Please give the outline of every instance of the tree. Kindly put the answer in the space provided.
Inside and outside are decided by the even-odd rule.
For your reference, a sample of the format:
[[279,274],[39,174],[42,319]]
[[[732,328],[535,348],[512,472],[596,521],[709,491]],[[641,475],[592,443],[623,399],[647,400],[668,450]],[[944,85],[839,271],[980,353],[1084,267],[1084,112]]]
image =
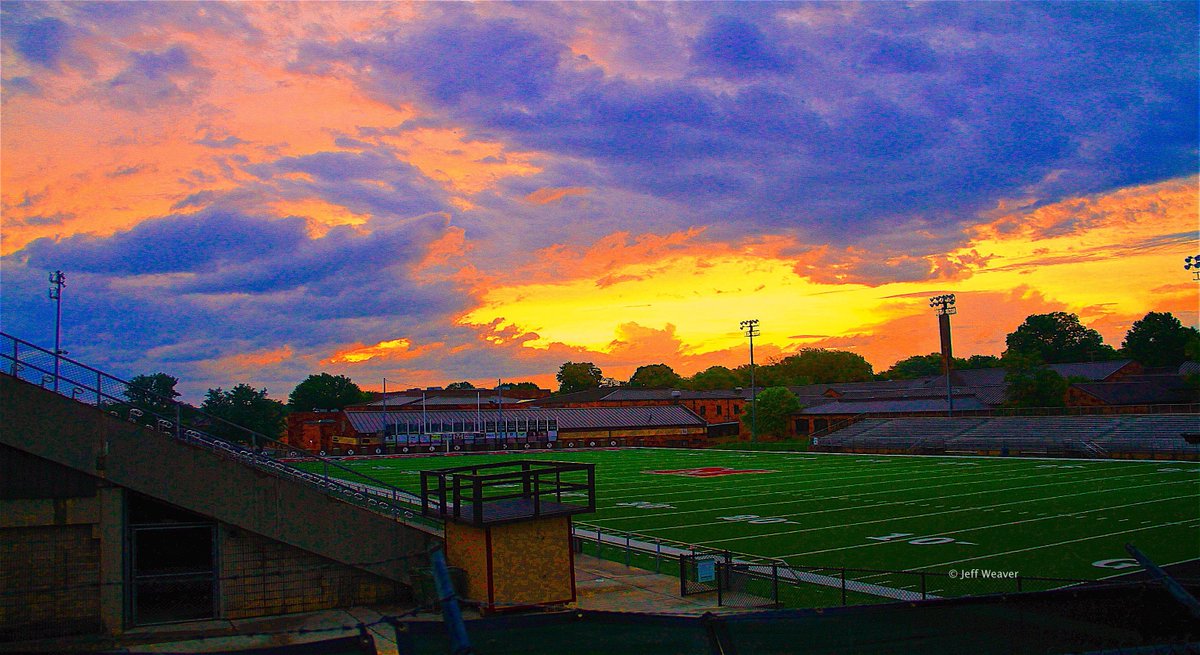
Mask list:
[[689,389],[698,390],[733,389],[744,385],[740,377],[733,371],[726,367],[717,365],[697,373],[690,378],[684,381],[684,386]]
[[[927,355],[912,356],[897,362],[879,376],[880,379],[889,380],[912,379],[930,376],[938,376],[943,375],[941,353],[931,353]],[[953,370],[963,370],[997,368],[1003,366],[999,357],[988,355],[973,355],[966,359],[953,357]]]
[[309,376],[295,387],[289,395],[288,406],[292,411],[310,411],[318,409],[342,409],[348,405],[366,402],[372,397],[363,391],[348,377],[341,375],[336,376],[326,373]]
[[819,383],[870,381],[874,377],[871,365],[860,355],[846,351],[830,350],[815,348],[804,348],[797,353],[762,368],[765,375],[759,378],[759,384],[766,386],[786,386]]
[[1120,357],[1114,348],[1105,344],[1099,332],[1082,325],[1077,315],[1060,312],[1028,316],[1020,326],[1006,337],[1007,352],[1034,356],[1046,363],[1055,363],[1111,360]]
[[1126,335],[1121,347],[1122,354],[1148,367],[1177,366],[1188,359],[1186,351],[1189,340],[1199,337],[1196,329],[1183,326],[1179,319],[1170,313],[1150,312],[1141,319],[1133,323]]
[[462,381],[449,384],[446,388],[448,390],[472,390],[476,388],[473,384],[467,381]]
[[281,402],[268,398],[266,389],[256,390],[247,384],[241,383],[226,391],[218,387],[207,391],[201,410],[210,415],[224,421],[215,421],[208,431],[220,437],[235,441],[249,441],[251,437],[250,433],[233,426],[238,426],[276,440],[283,431],[284,419],[287,413],[287,407]]
[[981,355],[975,354],[964,360],[955,359],[955,368],[959,370],[987,369],[992,368],[999,368],[1003,366],[1001,358],[991,355]]
[[1055,371],[1044,366],[1036,356],[1019,353],[1006,354],[1004,360],[1007,371],[1005,378],[1007,389],[1007,397],[1005,405],[1011,407],[1064,407],[1068,385],[1068,381]]
[[500,390],[529,391],[541,391],[541,388],[535,383],[528,381],[523,381],[521,382],[511,383],[511,382],[500,384]]
[[559,393],[569,393],[599,387],[603,376],[602,371],[591,362],[565,362],[561,366],[556,378],[560,385]]
[[160,373],[137,375],[130,380],[125,393],[131,404],[143,410],[160,414],[167,414],[172,406],[171,400],[181,395],[174,389],[179,380],[172,376],[159,372]]
[[[897,362],[880,376],[884,379],[892,380],[911,379],[929,376],[942,375],[942,359],[940,353],[931,353],[927,355],[912,356]],[[957,359],[955,364],[957,368]]]
[[748,411],[743,414],[742,420],[748,430],[752,427],[753,421],[757,420],[757,435],[786,436],[788,431],[788,425],[791,415],[800,410],[802,406],[797,398],[791,391],[784,387],[770,387],[762,391],[756,396],[754,413],[755,417]]
[[628,386],[634,388],[662,389],[680,387],[683,381],[681,377],[667,364],[658,364],[639,366],[629,380]]

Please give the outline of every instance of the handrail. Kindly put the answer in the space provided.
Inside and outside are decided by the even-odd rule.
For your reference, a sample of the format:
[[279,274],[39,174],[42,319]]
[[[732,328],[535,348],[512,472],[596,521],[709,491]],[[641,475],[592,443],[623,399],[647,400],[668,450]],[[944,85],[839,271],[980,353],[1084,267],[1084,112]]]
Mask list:
[[[330,459],[291,446],[274,438],[207,413],[191,405],[142,389],[136,389],[127,381],[0,331],[0,359],[5,373],[144,427],[252,467],[311,486],[331,496],[425,531],[435,529],[417,520],[415,514],[400,505],[414,505],[410,493]],[[306,471],[292,464],[305,460],[322,465],[322,474]],[[345,472],[349,480],[329,476],[330,468]],[[233,438],[213,434],[214,426],[237,436]]]

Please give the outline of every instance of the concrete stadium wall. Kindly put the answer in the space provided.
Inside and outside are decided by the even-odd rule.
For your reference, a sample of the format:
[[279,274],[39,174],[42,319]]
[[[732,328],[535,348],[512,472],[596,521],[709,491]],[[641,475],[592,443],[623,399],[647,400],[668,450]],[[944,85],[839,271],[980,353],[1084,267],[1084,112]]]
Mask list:
[[[335,499],[296,481],[270,475],[104,413],[104,412],[0,373],[0,443],[100,479],[94,497],[0,499],[0,581],[13,600],[0,603],[0,632],[49,620],[77,632],[102,623],[109,632],[120,632],[124,622],[124,495],[126,488],[219,521],[222,579],[230,580],[222,592],[222,609],[230,618],[314,609],[395,598],[410,581],[410,572],[427,565],[427,549],[438,537]],[[83,598],[69,590],[78,586],[99,585],[99,597]]]

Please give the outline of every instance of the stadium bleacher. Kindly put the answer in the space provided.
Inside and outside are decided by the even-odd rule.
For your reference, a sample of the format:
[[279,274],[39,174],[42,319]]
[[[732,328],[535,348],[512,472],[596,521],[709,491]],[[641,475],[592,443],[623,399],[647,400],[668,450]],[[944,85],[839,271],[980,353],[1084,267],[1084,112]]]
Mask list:
[[1200,459],[1200,444],[1189,444],[1181,435],[1200,430],[1200,416],[1193,414],[1162,414],[1158,415],[1118,415],[877,418],[861,420],[835,432],[821,436],[813,450],[832,452],[840,451],[918,454],[996,454],[1089,457],[1138,457],[1162,459]]

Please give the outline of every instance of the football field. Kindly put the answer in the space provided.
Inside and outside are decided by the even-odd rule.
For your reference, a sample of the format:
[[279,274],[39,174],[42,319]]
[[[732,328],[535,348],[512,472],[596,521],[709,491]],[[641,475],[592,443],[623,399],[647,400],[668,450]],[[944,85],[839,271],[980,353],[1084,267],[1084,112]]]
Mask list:
[[960,577],[1007,576],[1100,579],[1135,571],[1124,545],[1130,542],[1162,566],[1200,558],[1200,463],[1189,462],[854,455],[660,449],[624,449],[517,454],[443,456],[347,460],[345,465],[377,479],[419,494],[419,470],[528,459],[596,463],[597,513],[575,516],[576,520],[614,533],[631,532],[644,542],[658,539],[779,560],[797,566],[924,571]]

